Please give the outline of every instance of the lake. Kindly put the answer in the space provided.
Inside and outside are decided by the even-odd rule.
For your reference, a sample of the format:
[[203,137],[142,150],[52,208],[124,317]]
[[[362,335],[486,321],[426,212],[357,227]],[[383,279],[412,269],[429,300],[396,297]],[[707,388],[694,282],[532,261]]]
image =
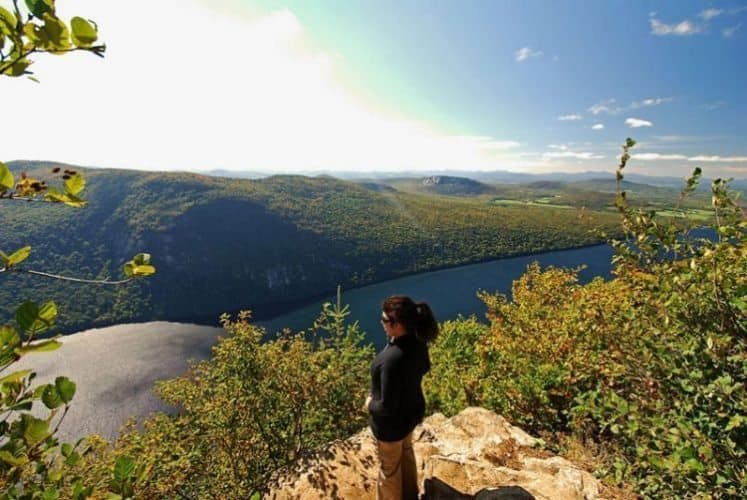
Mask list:
[[[523,274],[530,263],[537,261],[542,266],[570,267],[587,266],[580,274],[581,282],[587,282],[597,276],[610,277],[612,250],[610,246],[605,244],[574,249],[548,252],[526,256],[507,258],[481,263],[419,274],[348,290],[343,290],[342,302],[350,306],[350,321],[358,321],[370,340],[378,348],[384,345],[385,340],[379,320],[381,313],[380,305],[385,298],[391,295],[400,294],[411,296],[415,301],[428,301],[438,321],[453,319],[460,314],[466,316],[474,314],[482,319],[486,310],[484,304],[475,296],[478,290],[510,294],[512,282]],[[336,290],[330,290],[327,298],[270,319],[256,322],[272,333],[287,327],[295,331],[308,329],[318,315],[324,302],[336,302]]]
[[[126,324],[76,333],[62,338],[63,347],[51,353],[22,359],[16,368],[33,367],[38,373],[40,383],[52,381],[58,375],[66,375],[78,383],[75,401],[60,429],[62,439],[73,440],[86,434],[97,433],[112,440],[129,416],[143,417],[155,411],[171,410],[151,392],[155,381],[179,376],[186,370],[188,358],[205,359],[210,356],[211,347],[224,331],[214,327],[164,322],[152,322],[139,324]],[[583,282],[598,276],[609,276],[612,250],[607,244],[591,247],[504,259],[410,276],[343,292],[343,302],[350,305],[351,320],[358,320],[378,349],[386,341],[379,323],[381,301],[391,294],[405,294],[430,303],[440,322],[460,315],[484,315],[485,307],[476,297],[477,289],[509,293],[512,281],[520,276],[531,262],[538,261],[543,266],[577,267],[585,263],[588,267],[580,274]],[[270,320],[258,322],[272,332],[287,326],[297,330],[308,329],[321,309],[321,300]],[[330,290],[328,301],[335,301],[335,290]]]

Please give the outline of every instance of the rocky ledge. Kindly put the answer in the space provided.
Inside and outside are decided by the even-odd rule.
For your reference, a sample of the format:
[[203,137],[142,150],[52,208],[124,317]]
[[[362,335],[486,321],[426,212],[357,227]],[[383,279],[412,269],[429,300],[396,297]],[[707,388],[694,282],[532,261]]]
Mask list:
[[[538,448],[538,440],[508,423],[503,417],[482,408],[469,408],[450,419],[439,413],[428,417],[414,432],[414,443],[421,494],[424,499],[491,499],[586,500],[613,498],[595,477],[565,459]],[[304,499],[374,499],[377,469],[374,438],[367,428],[347,440],[334,442],[326,449],[277,477],[269,498],[277,500]]]

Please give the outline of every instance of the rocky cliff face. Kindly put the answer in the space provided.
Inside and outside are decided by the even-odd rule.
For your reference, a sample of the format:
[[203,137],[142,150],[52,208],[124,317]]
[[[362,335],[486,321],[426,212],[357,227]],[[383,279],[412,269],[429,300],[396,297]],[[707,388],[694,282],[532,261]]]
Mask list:
[[[567,460],[537,448],[537,440],[520,429],[511,425],[502,417],[482,408],[468,408],[458,415],[448,419],[441,414],[435,414],[427,418],[414,432],[414,442],[421,493],[428,499],[496,498],[513,499],[584,500],[615,498],[589,472],[582,470]],[[376,457],[374,439],[367,428],[347,440],[336,442],[320,453],[278,476],[269,498],[277,500],[304,499],[374,499],[378,463]]]

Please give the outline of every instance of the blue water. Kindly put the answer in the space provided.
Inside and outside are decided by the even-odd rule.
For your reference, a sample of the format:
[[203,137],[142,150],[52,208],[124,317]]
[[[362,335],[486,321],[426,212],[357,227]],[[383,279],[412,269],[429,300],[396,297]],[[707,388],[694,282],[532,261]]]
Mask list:
[[[576,249],[550,252],[533,255],[503,259],[409,276],[342,292],[342,302],[350,306],[350,321],[358,321],[368,338],[377,348],[383,346],[385,339],[379,320],[381,316],[381,303],[388,296],[398,294],[410,295],[415,301],[428,301],[438,321],[474,314],[483,319],[486,309],[475,293],[480,290],[510,294],[512,281],[521,276],[531,262],[538,261],[542,267],[550,266],[571,268],[583,265],[587,266],[580,274],[580,280],[585,283],[598,276],[610,278],[612,250],[607,244]],[[272,333],[287,327],[295,331],[309,329],[321,310],[322,302],[336,302],[336,290],[329,290],[328,298],[271,319],[257,322]]]

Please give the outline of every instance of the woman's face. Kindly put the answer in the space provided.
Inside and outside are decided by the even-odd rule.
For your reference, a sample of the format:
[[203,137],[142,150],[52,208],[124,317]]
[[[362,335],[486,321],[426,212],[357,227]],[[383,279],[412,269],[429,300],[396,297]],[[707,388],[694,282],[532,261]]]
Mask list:
[[381,323],[387,336],[390,337],[397,337],[405,334],[404,327],[394,316],[383,311],[381,319]]

